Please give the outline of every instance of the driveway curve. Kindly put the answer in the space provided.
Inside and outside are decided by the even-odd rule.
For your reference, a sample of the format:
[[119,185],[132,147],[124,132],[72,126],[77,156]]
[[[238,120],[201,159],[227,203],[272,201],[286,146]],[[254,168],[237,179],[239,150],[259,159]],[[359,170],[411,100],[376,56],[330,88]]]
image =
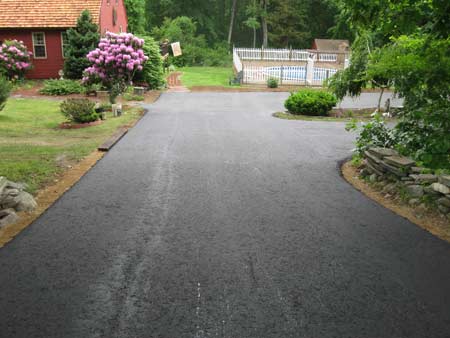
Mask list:
[[197,338],[216,337],[239,338],[283,338],[294,337],[382,338],[450,337],[450,245],[373,202],[348,185],[339,175],[336,164],[351,153],[353,139],[341,123],[276,120],[270,114],[281,109],[285,93],[175,93],[163,95],[158,102],[148,107],[150,112],[86,176],[39,219],[0,252],[0,337],[87,338],[96,337],[119,338]]

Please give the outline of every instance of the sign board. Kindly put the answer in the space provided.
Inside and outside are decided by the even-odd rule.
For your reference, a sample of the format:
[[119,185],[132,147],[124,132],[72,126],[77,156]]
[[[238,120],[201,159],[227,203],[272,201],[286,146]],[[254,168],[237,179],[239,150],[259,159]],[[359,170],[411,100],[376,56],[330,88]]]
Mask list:
[[182,52],[180,42],[174,42],[176,43],[172,43],[171,46],[173,53],[174,57],[177,57],[182,55]]

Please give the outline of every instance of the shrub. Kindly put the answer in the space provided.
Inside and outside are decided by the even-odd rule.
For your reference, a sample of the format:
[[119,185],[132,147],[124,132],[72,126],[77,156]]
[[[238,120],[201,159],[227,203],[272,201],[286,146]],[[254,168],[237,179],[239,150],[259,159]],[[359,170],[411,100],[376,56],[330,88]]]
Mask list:
[[22,41],[12,40],[6,41],[0,45],[0,74],[3,73],[8,79],[13,80],[22,79],[26,71],[32,68],[30,60],[30,56],[32,53],[28,51],[26,47]]
[[356,148],[355,150],[358,155],[362,156],[365,150],[371,147],[375,147],[392,148],[396,143],[396,137],[394,131],[387,126],[381,116],[377,115],[369,122],[360,125],[354,120],[350,122],[346,125],[346,131],[356,131],[358,134],[356,141]]
[[274,78],[275,77],[270,77],[267,81],[267,87],[270,88],[278,88],[278,79]]
[[93,122],[99,119],[99,115],[94,111],[95,103],[87,99],[67,99],[61,103],[60,108],[63,115],[68,118],[71,122],[82,123],[86,123]]
[[8,80],[0,75],[0,111],[3,109],[9,96],[11,88],[11,86]]
[[64,76],[70,79],[81,79],[84,70],[89,67],[90,63],[86,56],[89,52],[95,48],[99,42],[100,36],[98,32],[99,28],[92,20],[91,14],[88,10],[84,10],[78,20],[76,27],[68,30],[67,33],[68,47],[66,52],[66,56],[64,64]]
[[336,97],[332,94],[321,90],[306,89],[300,91],[296,93],[292,93],[285,103],[285,107],[289,112],[293,114],[315,116],[327,116],[331,109],[336,105],[337,101]]
[[116,96],[124,92],[134,76],[136,72],[143,71],[143,66],[148,59],[143,50],[144,40],[140,39],[129,33],[116,34],[107,32],[105,38],[101,39],[97,49],[90,52],[87,56],[92,65],[85,70],[83,80],[84,84],[100,83],[105,87],[110,89],[110,102],[115,103]]
[[158,89],[164,86],[165,83],[163,65],[163,61],[161,57],[158,45],[153,38],[147,36],[143,37],[144,42],[143,49],[144,53],[149,59],[144,63],[143,70],[139,72],[137,72],[133,80],[137,82],[144,82],[148,85],[150,89]]
[[44,87],[40,91],[41,94],[46,95],[50,95],[55,96],[59,95],[80,94],[85,92],[85,89],[80,82],[72,80],[48,80],[44,82]]

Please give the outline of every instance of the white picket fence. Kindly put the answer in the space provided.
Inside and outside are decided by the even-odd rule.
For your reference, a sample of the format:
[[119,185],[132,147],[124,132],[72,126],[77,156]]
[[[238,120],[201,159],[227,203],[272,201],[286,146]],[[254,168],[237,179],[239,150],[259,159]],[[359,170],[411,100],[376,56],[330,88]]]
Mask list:
[[307,67],[301,66],[287,66],[267,67],[261,66],[245,65],[243,71],[243,84],[265,84],[269,78],[273,78],[277,79],[280,85],[315,85],[319,86],[338,71],[335,69],[331,69],[314,67],[312,76],[309,76],[310,81],[308,81]]
[[[233,62],[236,72],[240,74],[244,84],[265,84],[269,78],[276,78],[281,85],[313,85],[320,86],[329,78],[336,73],[339,67],[331,68],[317,67],[316,62],[338,63],[338,54],[318,52],[311,53],[311,51],[301,50],[275,49],[233,48]],[[264,66],[245,63],[241,61],[265,61],[300,61],[305,62],[305,65],[290,65]],[[349,64],[347,61],[342,67]]]
[[235,48],[234,51],[239,55],[240,59],[244,61],[253,60],[281,61],[306,61],[310,53],[305,50],[276,49],[267,49],[239,48]]
[[[306,50],[284,49],[244,48],[234,48],[233,52],[238,54],[241,60],[246,61],[294,61],[307,61],[308,57],[312,57],[317,61],[322,62],[337,63],[339,60],[338,53],[323,52],[315,50]],[[348,55],[339,54],[343,55],[342,60],[347,59]]]

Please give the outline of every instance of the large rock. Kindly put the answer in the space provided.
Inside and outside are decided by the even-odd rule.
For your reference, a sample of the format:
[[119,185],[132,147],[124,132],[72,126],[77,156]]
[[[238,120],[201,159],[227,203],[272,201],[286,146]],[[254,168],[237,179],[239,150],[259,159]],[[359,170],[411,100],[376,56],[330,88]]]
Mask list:
[[384,160],[387,163],[398,168],[406,168],[408,169],[414,166],[415,165],[415,161],[409,158],[401,156],[392,156],[388,157],[385,157]]
[[371,154],[369,151],[366,151],[365,150],[364,155],[367,159],[372,161],[373,162],[377,164],[381,162],[381,159],[380,158],[376,156]]
[[409,185],[404,187],[407,194],[414,198],[419,198],[423,196],[424,194],[424,190],[422,186],[418,185]]
[[439,177],[439,183],[440,183],[448,187],[450,187],[450,175],[443,175]]
[[18,221],[19,219],[14,209],[6,209],[4,210],[0,210],[0,228],[1,228],[7,225],[12,224]]
[[444,185],[440,183],[433,183],[431,186],[433,190],[440,193],[445,195],[450,194],[450,188],[445,185]]
[[7,209],[13,209],[17,211],[31,211],[36,208],[37,204],[32,195],[31,195],[23,190],[26,189],[26,185],[21,183],[17,183],[6,180],[4,177],[0,177],[0,210]]
[[417,183],[424,184],[430,184],[434,183],[438,181],[438,177],[436,175],[430,174],[413,174],[408,177],[410,177],[416,181]]
[[400,168],[397,167],[384,162],[381,162],[381,165],[389,172],[400,178],[408,176],[408,173],[406,169]]
[[382,159],[386,157],[393,156],[397,156],[398,154],[398,152],[393,149],[387,148],[375,147],[373,147],[368,149],[369,152],[377,157]]
[[15,199],[16,203],[15,210],[20,211],[33,211],[37,206],[37,204],[32,195],[26,192],[22,191]]
[[437,203],[444,206],[448,208],[450,208],[450,198],[448,197],[443,197],[439,199],[438,198]]

